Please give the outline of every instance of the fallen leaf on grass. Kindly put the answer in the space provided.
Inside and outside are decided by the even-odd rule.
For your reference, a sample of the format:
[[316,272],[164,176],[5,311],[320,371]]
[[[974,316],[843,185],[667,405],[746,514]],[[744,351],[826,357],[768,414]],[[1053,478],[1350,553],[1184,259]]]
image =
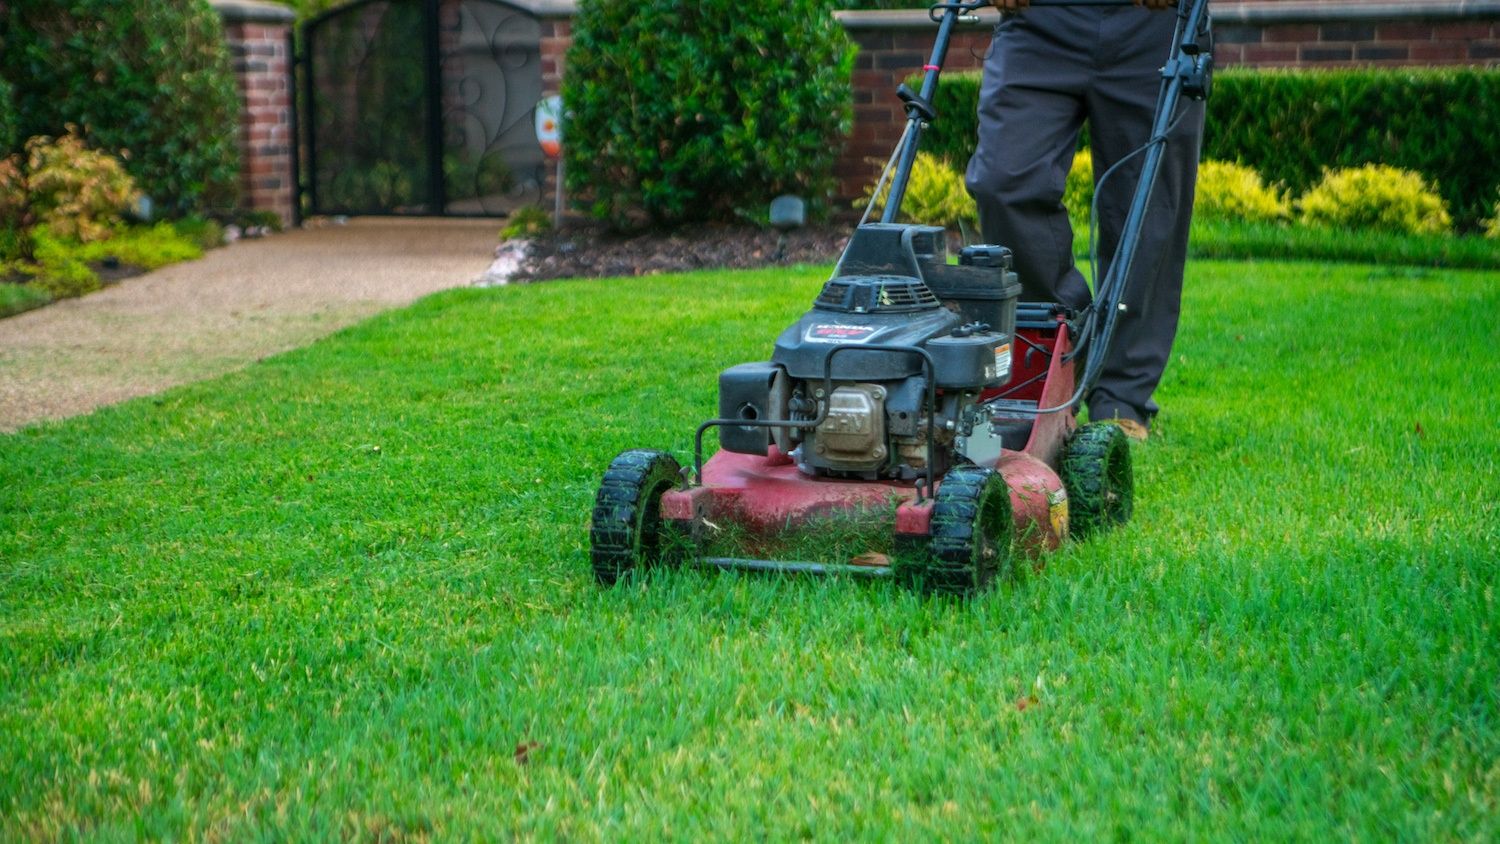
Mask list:
[[876,552],[867,552],[854,557],[851,561],[851,565],[867,567],[888,567],[891,563],[889,556]]
[[537,742],[528,740],[517,744],[514,751],[514,759],[517,765],[526,765],[531,761],[531,757],[533,753],[541,749],[543,745]]
[[1031,696],[1022,696],[1016,700],[1015,704],[1017,710],[1023,712],[1030,708],[1038,705],[1040,701],[1036,698]]

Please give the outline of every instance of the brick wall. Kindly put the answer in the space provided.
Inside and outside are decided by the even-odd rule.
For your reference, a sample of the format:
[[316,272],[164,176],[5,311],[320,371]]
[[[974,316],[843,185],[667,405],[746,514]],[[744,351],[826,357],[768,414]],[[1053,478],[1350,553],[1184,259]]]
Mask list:
[[226,39],[231,55],[242,108],[237,136],[241,157],[241,203],[246,208],[274,212],[287,225],[294,221],[293,99],[291,89],[289,41],[293,15],[287,8],[254,0],[212,0],[223,21]]

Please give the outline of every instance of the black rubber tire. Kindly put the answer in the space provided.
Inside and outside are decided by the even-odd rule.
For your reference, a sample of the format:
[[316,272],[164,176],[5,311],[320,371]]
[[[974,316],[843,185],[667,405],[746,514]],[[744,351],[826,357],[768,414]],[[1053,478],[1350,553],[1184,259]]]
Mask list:
[[639,449],[623,452],[614,459],[605,473],[594,503],[590,532],[592,568],[598,583],[611,586],[634,569],[651,566],[659,561],[661,553],[662,521],[660,511],[661,496],[679,481],[680,465],[671,455],[660,451]]
[[988,588],[999,574],[1009,576],[1014,529],[1009,490],[1001,476],[992,469],[973,465],[953,467],[944,477],[935,497],[932,516],[929,552],[920,572],[922,586],[930,593],[970,595]]
[[1133,474],[1129,439],[1119,426],[1107,423],[1092,423],[1080,427],[1065,445],[1060,464],[1060,476],[1068,496],[1069,516],[1069,532],[1080,539],[1126,523],[1133,513]]

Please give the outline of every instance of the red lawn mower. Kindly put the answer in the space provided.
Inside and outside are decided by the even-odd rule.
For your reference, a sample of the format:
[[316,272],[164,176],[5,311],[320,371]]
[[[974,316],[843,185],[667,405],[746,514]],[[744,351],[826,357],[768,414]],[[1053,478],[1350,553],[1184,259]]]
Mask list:
[[[736,365],[719,375],[719,416],[698,427],[690,472],[665,451],[631,450],[618,455],[605,473],[592,511],[591,564],[598,581],[610,585],[637,569],[661,563],[773,572],[891,576],[932,591],[968,594],[1010,572],[1014,550],[1030,556],[1129,519],[1134,487],[1128,440],[1114,424],[1077,425],[1075,410],[1098,376],[1110,344],[1166,141],[1181,97],[1207,97],[1213,60],[1194,37],[1206,24],[1207,0],[1180,3],[1171,56],[1165,66],[1153,132],[1116,256],[1098,284],[1093,304],[1077,314],[1054,303],[1022,303],[1010,249],[997,245],[966,246],[950,264],[944,228],[896,223],[923,129],[937,117],[931,103],[955,25],[990,3],[971,0],[931,6],[938,36],[920,92],[898,87],[909,121],[875,194],[895,169],[880,222],[858,225],[833,273],[808,312],[778,337],[770,361]],[[1131,1],[1034,0],[1033,5],[1129,5]],[[721,450],[704,462],[703,436],[717,428]]]

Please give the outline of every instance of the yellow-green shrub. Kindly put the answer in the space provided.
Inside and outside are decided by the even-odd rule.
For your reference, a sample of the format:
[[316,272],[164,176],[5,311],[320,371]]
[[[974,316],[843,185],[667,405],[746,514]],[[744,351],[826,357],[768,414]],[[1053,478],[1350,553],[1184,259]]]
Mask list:
[[1485,220],[1481,224],[1482,230],[1485,237],[1495,239],[1500,239],[1500,190],[1497,190],[1497,198],[1492,216]]
[[1201,219],[1261,222],[1284,220],[1291,216],[1291,204],[1289,198],[1274,188],[1266,185],[1258,172],[1252,168],[1235,163],[1218,161],[1203,161],[1199,168],[1196,186],[1195,216]]
[[[942,226],[952,229],[978,224],[977,206],[968,193],[964,183],[964,175],[946,161],[927,153],[918,153],[901,207],[903,219],[916,223]],[[875,202],[875,212],[879,213],[883,208],[887,190]]]
[[1325,227],[1362,228],[1413,234],[1439,234],[1449,231],[1451,220],[1446,205],[1435,189],[1420,174],[1383,165],[1368,165],[1326,172],[1321,182],[1299,200],[1300,218],[1304,223]]
[[1083,149],[1076,153],[1066,180],[1063,202],[1067,209],[1070,217],[1077,224],[1081,224],[1089,221],[1094,193],[1094,171],[1091,150]]
[[101,283],[97,275],[75,252],[76,248],[52,236],[44,229],[40,229],[33,235],[35,264],[21,263],[20,270],[31,276],[32,283],[55,299],[80,296],[99,288]]
[[45,136],[34,137],[26,142],[24,154],[12,156],[0,163],[0,225],[20,231],[41,225],[58,237],[85,242],[107,239],[122,213],[137,197],[135,185],[118,160],[107,153],[87,148],[73,126],[67,134],[55,139]]

